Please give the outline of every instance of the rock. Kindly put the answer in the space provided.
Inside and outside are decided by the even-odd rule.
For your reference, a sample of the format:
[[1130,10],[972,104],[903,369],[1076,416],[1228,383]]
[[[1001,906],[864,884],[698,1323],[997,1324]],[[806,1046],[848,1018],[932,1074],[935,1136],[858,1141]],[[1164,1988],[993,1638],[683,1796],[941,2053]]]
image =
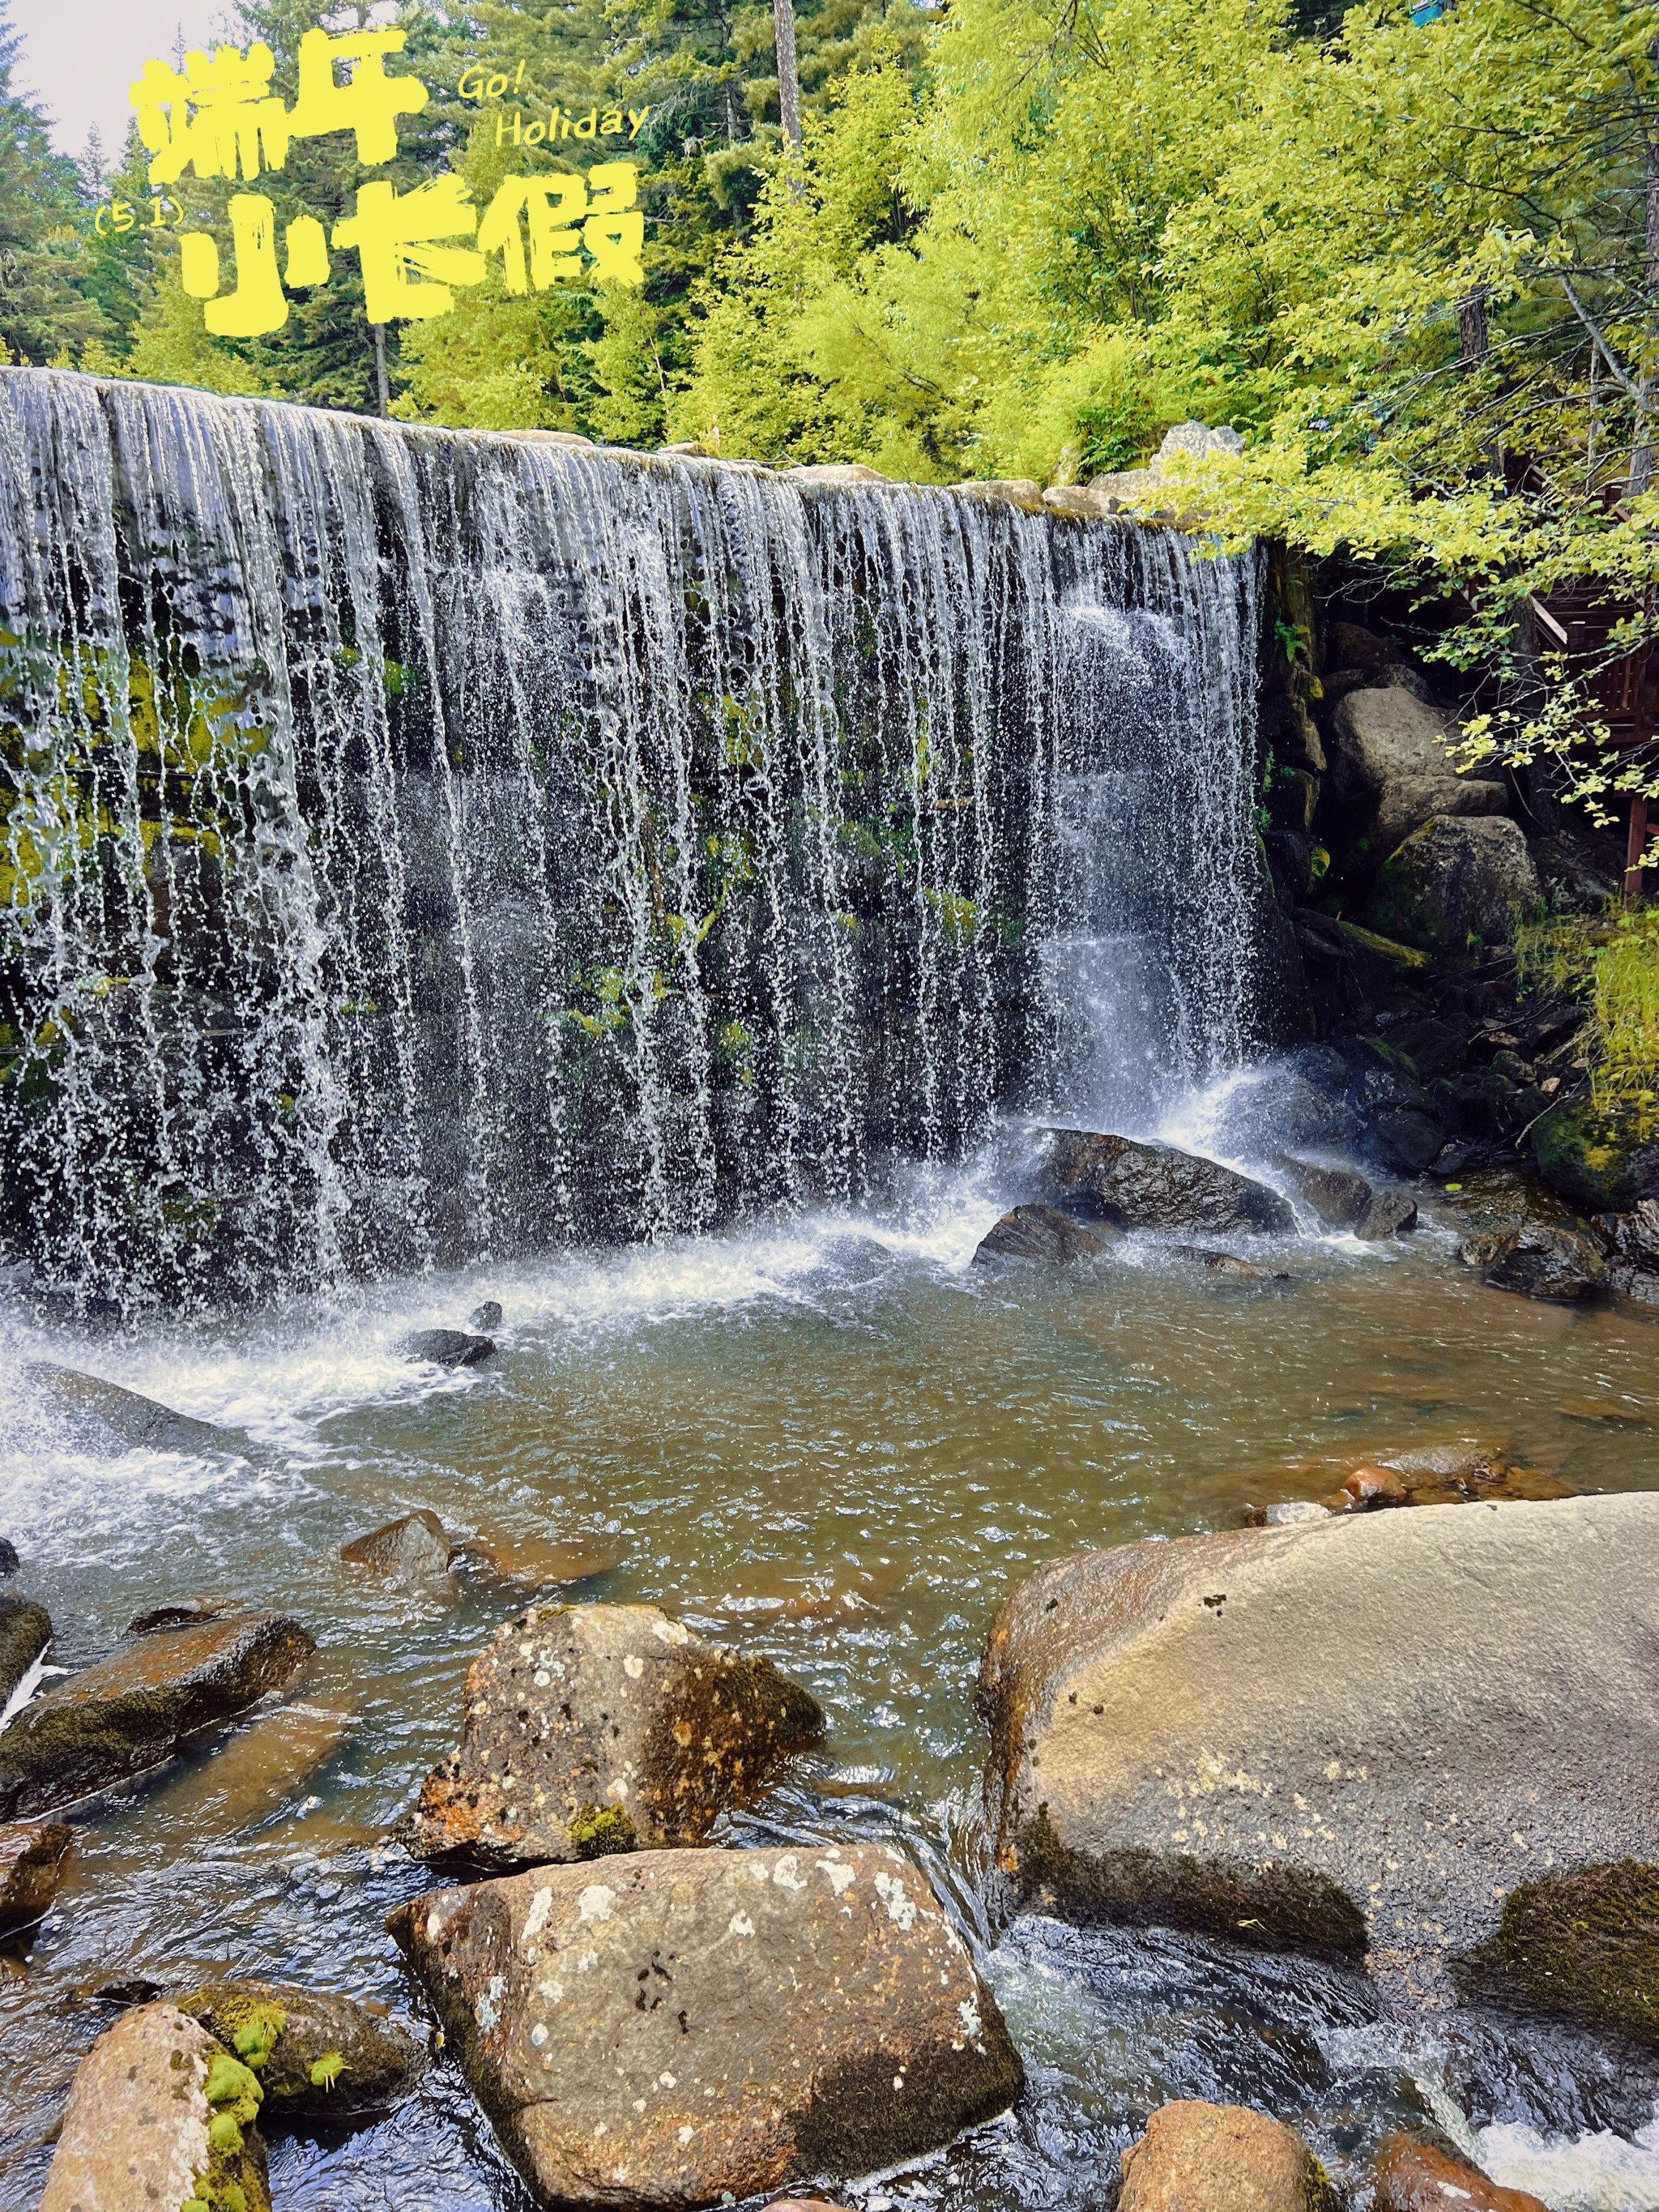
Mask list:
[[1602,1286],[1607,1267],[1601,1255],[1588,1237],[1552,1222],[1533,1221],[1510,1231],[1466,1239],[1459,1247],[1458,1257],[1465,1265],[1480,1267],[1489,1286],[1552,1303],[1580,1303],[1593,1297]]
[[1409,648],[1401,642],[1353,623],[1339,622],[1330,624],[1324,642],[1325,662],[1331,670],[1352,670],[1383,683],[1393,682],[1398,672],[1413,665]]
[[1404,1452],[1379,1466],[1355,1469],[1329,1504],[1332,1510],[1367,1510],[1395,1504],[1432,1505],[1463,1503],[1548,1502],[1580,1495],[1568,1483],[1510,1464],[1496,1446],[1462,1439]]
[[1625,1857],[1616,1862],[1577,1867],[1520,1884],[1504,1901],[1500,1925],[1490,1942],[1468,1962],[1464,1976],[1480,1993],[1527,2009],[1542,2009],[1659,2049],[1659,1864]]
[[1220,1164],[1164,1146],[1141,1144],[1118,1135],[1051,1128],[1044,1133],[1042,1170],[1050,1196],[1073,1211],[1085,1212],[1125,1229],[1234,1231],[1291,1231],[1296,1224],[1292,1208],[1279,1194]]
[[1512,939],[1517,919],[1541,896],[1536,874],[1520,826],[1503,817],[1491,816],[1468,819],[1432,817],[1389,854],[1370,905],[1369,916],[1382,932],[1436,951],[1461,951],[1473,941],[1499,944]]
[[502,1307],[498,1301],[491,1299],[483,1302],[471,1316],[470,1325],[472,1329],[487,1335],[500,1328],[504,1318]]
[[157,2206],[168,2212],[234,2212],[239,2201],[243,2212],[270,2212],[264,2149],[252,2124],[260,2101],[258,2081],[198,2024],[164,2002],[131,2009],[98,2039],[77,2071],[39,2212],[139,2212]]
[[1370,2167],[1372,2212],[1548,2212],[1542,2201],[1528,2192],[1499,2185],[1478,2169],[1434,2145],[1396,2131],[1382,2140]]
[[1376,1193],[1371,1197],[1353,1228],[1353,1236],[1363,1241],[1378,1241],[1414,1230],[1418,1223],[1417,1202],[1404,1192],[1390,1191]]
[[65,1824],[0,1824],[0,1935],[38,1923],[49,1910],[62,1880],[75,1832]]
[[889,2167],[939,2148],[1008,2106],[1021,2087],[1022,2070],[994,2002],[922,1875],[895,1850],[866,1846],[636,1853],[599,1867],[554,1868],[416,1899],[387,1923],[440,2014],[450,2048],[539,2204],[693,2208]]
[[386,2111],[414,2092],[426,2065],[422,2047],[363,2004],[335,1993],[249,1978],[207,1982],[172,1999],[180,2011],[199,2022],[258,2075],[266,2100],[264,2119],[343,2118]]
[[1043,508],[1042,489],[1033,480],[1026,479],[967,480],[953,487],[960,495],[991,502],[1011,504],[1027,512],[1042,513]]
[[799,483],[838,486],[870,483],[889,483],[894,480],[869,466],[860,464],[826,465],[793,466],[781,472],[785,480]]
[[367,1568],[391,1580],[409,1583],[448,1580],[451,1560],[461,1547],[448,1536],[438,1515],[428,1509],[421,1509],[340,1547],[340,1556],[348,1563]]
[[1337,1164],[1287,1158],[1277,1163],[1298,1197],[1328,1229],[1350,1230],[1360,1218],[1373,1199],[1372,1188],[1365,1177],[1354,1170]]
[[451,1368],[478,1364],[494,1354],[495,1346],[490,1338],[445,1328],[416,1332],[404,1338],[400,1347],[404,1357],[414,1361],[428,1362]]
[[1246,1509],[1245,1525],[1255,1527],[1280,1527],[1321,1522],[1328,1517],[1330,1509],[1317,1501],[1292,1500],[1279,1502],[1267,1507]]
[[594,441],[580,434],[542,428],[530,428],[499,432],[495,434],[518,442],[532,443],[597,450]]
[[1287,1281],[1291,1279],[1288,1271],[1269,1269],[1233,1255],[1183,1245],[1170,1248],[1174,1256],[1200,1265],[1218,1274],[1227,1277],[1264,1281]]
[[765,2212],[848,2212],[848,2209],[832,2201],[818,2197],[782,2197],[773,2200],[765,2209]]
[[1150,2115],[1144,2136],[1121,2154],[1122,2184],[1117,2212],[1335,2212],[1335,2200],[1322,2168],[1297,2133],[1282,2123],[1249,2108],[1183,2100],[1165,2105]]
[[184,1765],[162,1783],[145,1809],[150,1820],[189,1835],[197,1847],[243,1833],[284,1808],[299,1813],[309,1777],[343,1744],[356,1723],[353,1711],[294,1698],[272,1710],[258,1710],[213,1749],[211,1757]]
[[248,1449],[246,1437],[173,1410],[149,1399],[97,1377],[51,1364],[35,1362],[24,1364],[22,1375],[81,1448],[100,1456],[115,1458],[135,1448],[180,1452],[207,1451],[243,1453]]
[[1550,1187],[1570,1203],[1592,1212],[1632,1211],[1644,1200],[1659,1199],[1659,1141],[1643,1137],[1629,1122],[1599,1116],[1586,1100],[1553,1107],[1531,1125],[1531,1142],[1541,1176]]
[[1505,815],[1508,801],[1503,784],[1458,776],[1445,749],[1455,734],[1444,716],[1403,688],[1392,684],[1385,687],[1356,690],[1342,699],[1334,710],[1327,748],[1329,765],[1328,800],[1345,834],[1374,866],[1431,818]]
[[[1121,503],[1115,487],[1097,481],[1087,487],[1074,485],[1048,487],[1042,495],[1044,507],[1049,512],[1084,519],[1104,519],[1118,513]],[[1144,483],[1137,482],[1134,489],[1152,489],[1153,480],[1148,477]]]
[[1086,489],[1097,498],[1116,501],[1139,499],[1168,484],[1176,489],[1187,489],[1187,480],[1171,472],[1166,465],[1178,453],[1201,459],[1217,455],[1231,459],[1238,457],[1244,451],[1242,435],[1229,427],[1211,427],[1190,421],[1170,428],[1162,441],[1158,454],[1144,467],[1097,475]]
[[1161,1922],[1218,1930],[1237,1940],[1359,1956],[1416,1999],[1441,2002],[1447,1956],[1474,1950],[1495,1933],[1505,1894],[1547,1866],[1659,1857],[1659,1802],[1647,1784],[1659,1752],[1659,1708],[1651,1689],[1659,1493],[1633,1492],[1519,1507],[1428,1508],[1121,1547],[1052,1562],[1022,1583],[996,1616],[981,1667],[978,1702],[993,1738],[984,1779],[984,1816],[998,1861],[1021,1897],[1066,1917]]
[[1659,1272],[1659,1200],[1640,1199],[1628,1213],[1617,1218],[1611,1231],[1614,1255],[1620,1261],[1638,1268]]
[[138,1640],[35,1699],[0,1735],[0,1819],[27,1815],[74,1802],[162,1763],[190,1732],[234,1716],[266,1692],[289,1682],[308,1661],[316,1647],[300,1624],[286,1617],[249,1613]]
[[467,1674],[464,1739],[458,1755],[427,1776],[412,1821],[411,1851],[425,1858],[463,1850],[489,1863],[581,1860],[618,1851],[702,1841],[720,1812],[750,1799],[780,1760],[816,1740],[824,1725],[817,1701],[770,1663],[710,1645],[652,1606],[536,1607],[501,1630]]
[[0,1595],[0,1707],[7,1703],[51,1643],[53,1629],[48,1613],[34,1601],[7,1594]]
[[20,1565],[19,1556],[15,1545],[8,1539],[0,1536],[0,1575],[9,1576],[16,1572]]
[[483,1563],[500,1579],[532,1595],[595,1578],[614,1572],[621,1563],[620,1553],[611,1539],[589,1538],[556,1543],[532,1535],[491,1531],[465,1542],[465,1554]]
[[1005,1214],[983,1237],[972,1255],[975,1265],[1006,1260],[1030,1261],[1057,1267],[1097,1255],[1108,1249],[1109,1237],[1087,1228],[1055,1208],[1043,1205],[1023,1205]]
[[1410,1502],[1410,1490],[1398,1470],[1382,1468],[1363,1468],[1353,1470],[1343,1483],[1342,1491],[1346,1498],[1364,1510],[1394,1505],[1403,1505]]
[[221,1617],[234,1608],[227,1601],[198,1598],[171,1601],[142,1611],[130,1620],[125,1632],[130,1636],[150,1634],[195,1625]]

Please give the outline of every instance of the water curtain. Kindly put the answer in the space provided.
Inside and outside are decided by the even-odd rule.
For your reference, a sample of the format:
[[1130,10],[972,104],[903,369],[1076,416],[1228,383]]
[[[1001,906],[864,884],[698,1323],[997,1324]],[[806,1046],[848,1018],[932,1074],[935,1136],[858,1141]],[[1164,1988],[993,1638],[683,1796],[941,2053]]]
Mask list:
[[903,1154],[947,1159],[981,1144],[1000,1110],[1085,1102],[1127,1115],[1233,1063],[1244,1048],[1252,965],[1255,562],[1206,560],[1175,531],[1063,520],[933,488],[812,483],[752,467],[402,426],[288,406],[21,368],[0,372],[0,1234],[9,1256],[76,1301],[219,1303],[591,1238],[695,1231],[746,1208],[858,1199]]

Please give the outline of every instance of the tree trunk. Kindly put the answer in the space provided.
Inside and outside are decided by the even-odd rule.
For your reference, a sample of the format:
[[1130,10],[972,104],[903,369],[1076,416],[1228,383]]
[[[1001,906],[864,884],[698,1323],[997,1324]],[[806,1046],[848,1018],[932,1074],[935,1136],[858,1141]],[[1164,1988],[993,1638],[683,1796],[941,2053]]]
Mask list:
[[383,323],[372,325],[376,376],[378,412],[383,419],[389,418],[389,387],[386,347],[386,327]]
[[1461,344],[1460,366],[1468,368],[1478,368],[1486,357],[1489,343],[1486,317],[1487,291],[1484,286],[1475,288],[1459,305],[1459,324]]
[[[1646,295],[1647,341],[1637,381],[1639,396],[1637,404],[1628,495],[1633,497],[1649,489],[1654,473],[1654,444],[1651,428],[1650,399],[1654,380],[1654,350],[1659,343],[1659,120],[1650,121],[1646,138],[1644,274]],[[1650,64],[1659,69],[1659,39],[1654,40],[1648,52]]]
[[791,165],[790,191],[798,198],[803,188],[799,173],[802,139],[793,0],[774,0],[775,47],[778,70],[780,115]]

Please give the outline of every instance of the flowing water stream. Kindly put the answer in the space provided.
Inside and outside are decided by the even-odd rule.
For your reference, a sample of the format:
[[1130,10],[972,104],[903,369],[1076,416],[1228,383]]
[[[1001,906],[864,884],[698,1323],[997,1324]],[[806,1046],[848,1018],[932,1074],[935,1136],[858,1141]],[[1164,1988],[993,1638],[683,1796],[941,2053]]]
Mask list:
[[[1357,1977],[1179,1936],[994,1924],[976,1883],[969,1819],[981,1752],[970,1686],[994,1607],[1038,1560],[1078,1547],[1235,1525],[1245,1505],[1327,1493],[1352,1465],[1409,1445],[1476,1437],[1583,1490],[1659,1484],[1650,1324],[1504,1298],[1450,1265],[1451,1216],[1387,1249],[1309,1234],[1273,1245],[1281,1282],[1219,1280],[1145,1237],[1064,1280],[972,1267],[977,1239],[1024,1188],[1031,1118],[1213,1132],[1255,1027],[1254,567],[1200,559],[1174,533],[1054,523],[962,497],[429,433],[34,371],[0,373],[0,731],[10,776],[0,1146],[11,1271],[0,1294],[0,1516],[72,1668],[112,1648],[135,1612],[180,1595],[226,1595],[296,1613],[320,1645],[301,1696],[83,1814],[71,1876],[43,1929],[0,1954],[0,2212],[33,2207],[73,2067],[109,2015],[100,1980],[173,1981],[221,1962],[412,2007],[383,1917],[431,1881],[385,1834],[457,1733],[465,1666],[523,1595],[471,1568],[450,1596],[391,1591],[343,1565],[339,1543],[416,1505],[583,1597],[658,1602],[709,1636],[767,1653],[812,1688],[830,1718],[825,1745],[733,1833],[892,1834],[933,1875],[982,1952],[1031,2074],[1018,2112],[925,2168],[855,2191],[860,2207],[1104,2208],[1121,2146],[1166,2095],[1231,2096],[1295,2117],[1342,2173],[1392,2120],[1428,2115],[1562,2212],[1659,2206],[1654,2064],[1562,2030],[1468,2015],[1436,2034],[1385,2018]],[[441,2064],[409,2106],[358,2133],[277,2136],[271,2174],[283,2211],[521,2212],[525,2201],[457,2077]],[[88,1455],[21,1379],[36,1358],[78,1365],[245,1434],[240,1454]],[[486,1297],[504,1309],[493,1362],[441,1376],[399,1352],[411,1328],[460,1323]]]

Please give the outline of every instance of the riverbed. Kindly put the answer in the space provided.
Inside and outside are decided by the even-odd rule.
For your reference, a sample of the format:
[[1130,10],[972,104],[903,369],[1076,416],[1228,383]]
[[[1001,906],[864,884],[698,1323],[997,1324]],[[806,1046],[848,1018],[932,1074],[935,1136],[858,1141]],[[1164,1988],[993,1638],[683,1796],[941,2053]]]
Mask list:
[[[1373,1246],[1327,1235],[1252,1240],[1251,1255],[1285,1279],[1224,1279],[1151,1238],[1063,1275],[970,1264],[1010,1193],[995,1167],[917,1180],[886,1209],[763,1222],[722,1235],[491,1266],[287,1305],[279,1315],[112,1332],[42,1319],[15,1293],[0,1309],[0,1375],[33,1358],[64,1362],[246,1434],[240,1458],[139,1451],[101,1462],[65,1447],[19,1382],[4,1386],[0,1525],[23,1558],[15,1583],[52,1613],[56,1663],[73,1668],[112,1648],[134,1613],[170,1599],[223,1595],[295,1613],[320,1647],[294,1717],[246,1725],[83,1816],[74,1866],[49,1921],[0,1960],[0,2209],[33,2207],[74,2065],[112,2014],[100,1982],[178,1982],[213,1964],[331,1985],[419,2017],[382,1920],[434,1879],[387,1837],[428,1768],[457,1742],[465,1667],[526,1592],[483,1564],[461,1566],[454,1601],[393,1590],[339,1560],[339,1544],[416,1506],[574,1598],[657,1603],[711,1638],[764,1653],[813,1690],[830,1723],[823,1745],[730,1835],[894,1833],[950,1895],[998,1988],[1031,2075],[1018,2112],[925,2168],[854,2191],[861,2206],[1086,2207],[1110,2203],[1116,2148],[1165,2096],[1235,2096],[1297,2118],[1339,2172],[1398,2118],[1428,2115],[1562,2212],[1659,2206],[1654,2066],[1563,2030],[1465,2016],[1437,2034],[1383,2018],[1359,1977],[1172,1936],[1001,1925],[977,1878],[970,1816],[982,1746],[971,1698],[981,1644],[998,1602],[1037,1562],[1077,1548],[1237,1526],[1249,1507],[1328,1495],[1352,1467],[1409,1448],[1469,1437],[1583,1491],[1659,1486],[1655,1322],[1635,1308],[1552,1308],[1491,1291],[1453,1258],[1457,1230],[1506,1195],[1476,1185],[1439,1200],[1413,1237]],[[440,2063],[420,2097],[379,2124],[334,2138],[276,2135],[271,2174],[277,2206],[467,2212],[526,2203],[457,2076]],[[411,1328],[464,1323],[485,1298],[504,1310],[492,1360],[455,1373],[410,1364],[398,1346]]]

